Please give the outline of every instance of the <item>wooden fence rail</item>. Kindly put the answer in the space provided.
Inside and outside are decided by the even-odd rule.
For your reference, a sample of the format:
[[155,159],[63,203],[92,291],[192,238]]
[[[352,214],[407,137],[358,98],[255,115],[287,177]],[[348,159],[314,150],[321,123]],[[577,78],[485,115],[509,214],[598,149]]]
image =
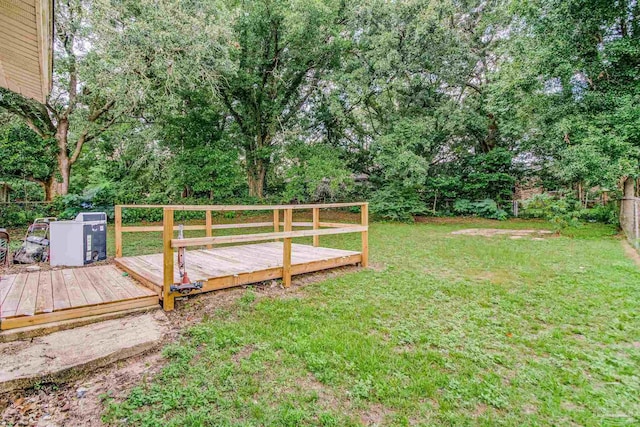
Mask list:
[[[115,236],[116,258],[122,258],[123,240],[122,233],[143,232],[163,232],[163,303],[165,310],[173,310],[175,294],[170,290],[174,282],[174,249],[201,246],[211,248],[216,244],[226,244],[273,240],[283,240],[283,258],[282,275],[284,287],[289,287],[291,283],[291,263],[292,239],[300,237],[312,237],[313,246],[319,246],[320,236],[349,233],[361,233],[361,266],[366,267],[368,263],[368,203],[364,202],[345,203],[291,205],[115,205]],[[231,224],[212,224],[212,212],[225,212],[227,211],[273,211],[273,222],[263,222]],[[163,226],[122,226],[122,210],[131,208],[154,209],[163,208]],[[174,215],[175,211],[205,211],[205,225],[184,225],[183,230],[205,230],[205,237],[175,239],[173,234],[179,227],[174,224]],[[360,224],[320,222],[320,209],[360,207]],[[213,236],[213,230],[249,228],[261,228],[273,226],[273,232],[220,236]],[[312,210],[312,222],[293,222],[293,210]],[[293,227],[311,227],[310,230],[293,230]],[[283,211],[283,222],[279,211]],[[284,231],[279,231],[281,225]]]

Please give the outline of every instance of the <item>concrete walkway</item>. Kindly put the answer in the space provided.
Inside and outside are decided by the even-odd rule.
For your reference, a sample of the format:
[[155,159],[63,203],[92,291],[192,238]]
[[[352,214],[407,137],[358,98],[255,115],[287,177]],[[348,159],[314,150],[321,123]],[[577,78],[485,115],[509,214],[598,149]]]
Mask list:
[[0,393],[33,386],[41,382],[58,382],[71,380],[75,375],[107,365],[116,361],[143,353],[159,345],[168,329],[168,321],[165,314],[160,309],[144,314],[113,319],[76,328],[57,332],[41,337],[4,343],[0,343]]

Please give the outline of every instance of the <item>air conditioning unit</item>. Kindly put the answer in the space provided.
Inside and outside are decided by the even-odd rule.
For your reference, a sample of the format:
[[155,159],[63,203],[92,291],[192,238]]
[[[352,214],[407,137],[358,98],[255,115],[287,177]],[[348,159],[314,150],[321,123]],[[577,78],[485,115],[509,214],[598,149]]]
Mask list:
[[73,221],[56,221],[50,223],[50,266],[81,266],[107,259],[107,218],[106,213],[83,212],[78,214]]

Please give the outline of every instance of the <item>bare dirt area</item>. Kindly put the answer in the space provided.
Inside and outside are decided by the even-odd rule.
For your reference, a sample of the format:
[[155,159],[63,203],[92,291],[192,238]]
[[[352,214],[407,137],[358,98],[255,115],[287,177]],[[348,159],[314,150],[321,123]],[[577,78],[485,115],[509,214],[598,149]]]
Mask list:
[[506,229],[484,228],[472,228],[468,229],[458,230],[451,233],[455,235],[478,236],[486,237],[505,236],[515,239],[526,237],[540,238],[545,237],[549,237],[554,235],[553,231],[549,230],[531,229]]
[[[415,216],[413,220],[417,223],[450,225],[467,224],[471,222],[475,224],[491,226],[492,225],[505,223],[505,221],[478,217],[464,216],[447,217],[429,216]],[[510,218],[507,222],[510,224],[529,224],[542,223],[545,221],[533,219]]]
[[625,253],[639,268],[640,266],[640,255],[636,249],[625,239],[622,239],[621,242],[622,245]]
[[[103,401],[108,397],[117,400],[125,398],[131,388],[137,384],[150,380],[164,367],[164,360],[159,349],[137,357],[131,358],[97,370],[91,374],[66,384],[41,384],[31,389],[7,393],[0,396],[0,427],[19,426],[59,427],[66,426],[102,426],[101,415],[104,408]],[[292,287],[288,289],[283,288],[280,281],[270,281],[254,285],[207,293],[176,301],[176,310],[167,313],[170,321],[170,330],[165,340],[165,345],[177,339],[184,329],[199,322],[219,308],[230,307],[250,289],[254,292],[257,298],[281,298],[300,297],[301,291],[305,286],[358,269],[355,265],[299,276],[295,276],[292,281]]]

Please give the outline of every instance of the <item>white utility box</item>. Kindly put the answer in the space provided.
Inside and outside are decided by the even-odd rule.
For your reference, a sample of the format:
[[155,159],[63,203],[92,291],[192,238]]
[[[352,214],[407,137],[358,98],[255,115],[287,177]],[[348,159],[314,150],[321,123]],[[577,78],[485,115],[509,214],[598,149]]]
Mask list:
[[50,223],[50,266],[81,266],[106,259],[107,255],[107,218],[106,213],[86,213],[79,213],[73,221],[56,221]]

